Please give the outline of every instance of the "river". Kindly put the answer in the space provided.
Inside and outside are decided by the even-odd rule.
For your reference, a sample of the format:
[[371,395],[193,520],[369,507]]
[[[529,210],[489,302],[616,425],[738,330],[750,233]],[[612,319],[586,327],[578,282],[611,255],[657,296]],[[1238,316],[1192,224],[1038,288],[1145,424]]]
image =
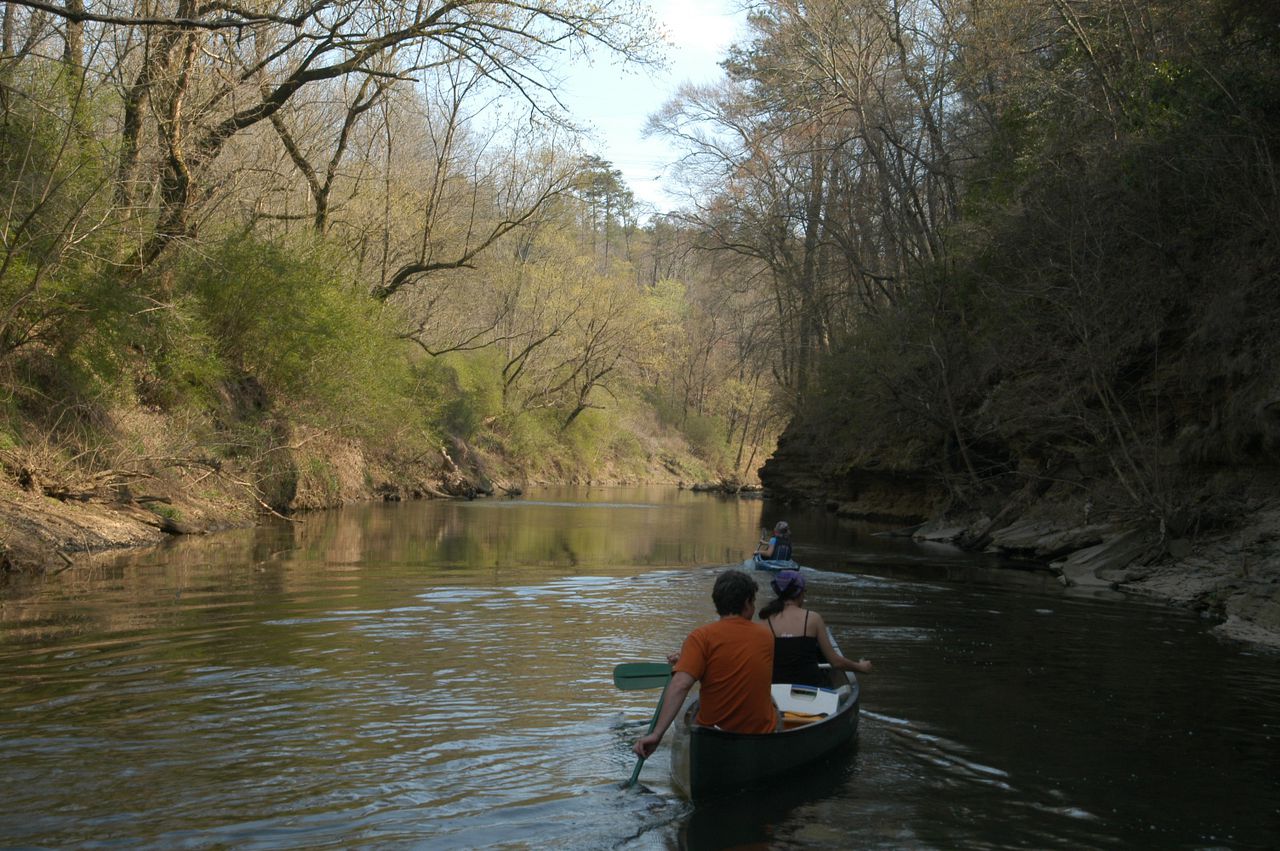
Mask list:
[[[0,587],[0,847],[7,848],[896,848],[1259,848],[1280,846],[1280,658],[1219,642],[1195,614],[1111,595],[1071,595],[1043,570],[997,568],[991,559],[884,537],[816,510],[778,509],[764,502],[654,488],[538,490],[518,499],[362,505],[112,558]],[[809,583],[809,606],[823,613],[847,656],[873,659],[875,671],[862,677],[862,717],[857,745],[780,786],[692,807],[671,792],[666,744],[644,765],[638,789],[619,790],[635,764],[629,747],[649,720],[658,692],[615,690],[610,671],[619,662],[659,660],[713,612],[709,595],[717,568],[742,560],[763,525],[788,518]]]

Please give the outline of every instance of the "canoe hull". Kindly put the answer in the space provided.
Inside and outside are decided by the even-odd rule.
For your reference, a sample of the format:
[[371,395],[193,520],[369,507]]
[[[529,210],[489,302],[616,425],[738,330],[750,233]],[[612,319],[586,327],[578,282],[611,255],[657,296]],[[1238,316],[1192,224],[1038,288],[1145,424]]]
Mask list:
[[818,761],[850,742],[856,735],[859,716],[859,691],[857,681],[840,671],[833,674],[833,688],[846,683],[850,689],[841,693],[837,711],[820,721],[775,733],[757,734],[734,733],[693,724],[699,706],[696,698],[691,699],[678,716],[673,743],[671,769],[673,785],[686,798],[698,800],[764,784],[778,776]]
[[794,560],[768,560],[755,556],[744,561],[743,568],[748,570],[752,569],[776,572],[783,570],[798,570],[799,566]]

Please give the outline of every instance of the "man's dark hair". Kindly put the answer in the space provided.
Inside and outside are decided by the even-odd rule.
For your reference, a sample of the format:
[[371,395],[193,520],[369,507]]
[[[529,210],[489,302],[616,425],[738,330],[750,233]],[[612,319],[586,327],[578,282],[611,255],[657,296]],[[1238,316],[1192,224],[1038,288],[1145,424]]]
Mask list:
[[755,598],[758,588],[754,579],[741,570],[731,569],[720,574],[714,583],[712,597],[717,613],[721,615],[729,615],[740,614],[744,605]]

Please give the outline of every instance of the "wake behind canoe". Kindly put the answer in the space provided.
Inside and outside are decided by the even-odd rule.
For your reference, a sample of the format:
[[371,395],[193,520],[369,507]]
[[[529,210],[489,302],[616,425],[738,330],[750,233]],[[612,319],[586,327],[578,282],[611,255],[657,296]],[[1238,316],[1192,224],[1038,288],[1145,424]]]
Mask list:
[[794,560],[768,560],[757,555],[744,561],[742,567],[747,570],[755,569],[776,572],[783,570],[798,570],[800,566]]

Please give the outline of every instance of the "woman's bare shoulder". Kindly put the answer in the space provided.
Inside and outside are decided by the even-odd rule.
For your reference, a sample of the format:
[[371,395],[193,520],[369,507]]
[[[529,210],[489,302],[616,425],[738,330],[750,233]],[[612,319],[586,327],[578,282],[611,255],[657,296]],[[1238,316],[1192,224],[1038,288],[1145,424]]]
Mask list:
[[825,628],[825,623],[820,613],[812,610],[806,610],[808,613],[808,629],[805,631],[813,635],[821,635]]

